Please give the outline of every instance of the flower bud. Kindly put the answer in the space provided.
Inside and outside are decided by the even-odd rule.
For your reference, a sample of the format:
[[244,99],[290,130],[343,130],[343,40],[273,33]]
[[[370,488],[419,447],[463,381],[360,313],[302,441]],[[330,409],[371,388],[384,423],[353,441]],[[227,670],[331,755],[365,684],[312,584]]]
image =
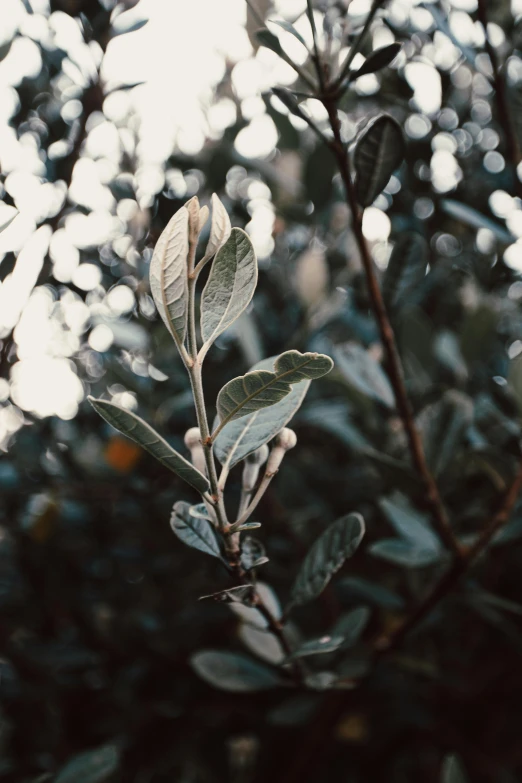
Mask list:
[[283,428],[277,435],[275,440],[276,444],[282,448],[287,451],[295,447],[297,442],[297,437],[294,431],[288,428]]
[[186,433],[184,438],[185,446],[190,450],[192,465],[198,470],[206,476],[206,467],[204,451],[201,439],[201,433],[199,427],[191,427]]
[[269,452],[268,446],[265,444],[247,456],[245,461],[242,478],[242,488],[244,492],[249,492],[253,491],[258,478],[261,466],[266,462]]
[[274,444],[269,456],[265,473],[265,475],[270,476],[274,475],[278,470],[287,451],[295,447],[297,440],[295,432],[288,428],[283,428],[278,434],[275,439]]

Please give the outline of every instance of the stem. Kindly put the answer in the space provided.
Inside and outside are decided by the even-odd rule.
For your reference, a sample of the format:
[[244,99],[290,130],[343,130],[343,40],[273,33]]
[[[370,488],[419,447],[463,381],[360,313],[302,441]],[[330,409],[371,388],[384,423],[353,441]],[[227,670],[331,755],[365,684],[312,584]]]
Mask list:
[[268,473],[266,472],[263,477],[255,494],[251,501],[238,517],[238,518],[235,524],[239,526],[240,525],[247,521],[259,503],[267,489],[275,473]]
[[478,0],[478,18],[484,30],[485,40],[485,48],[491,63],[499,123],[503,130],[505,135],[508,157],[514,170],[515,182],[515,187],[517,191],[521,190],[517,172],[517,168],[521,160],[521,152],[508,105],[505,81],[502,75],[499,61],[494,47],[491,42],[488,33],[487,5],[486,0]]
[[373,263],[362,229],[362,216],[358,206],[350,169],[350,163],[346,148],[342,141],[340,123],[334,98],[323,96],[322,101],[327,111],[334,136],[329,146],[336,158],[345,190],[347,202],[353,218],[353,229],[365,271],[370,298],[388,360],[388,371],[398,410],[406,432],[413,463],[424,484],[428,503],[439,534],[446,545],[459,561],[462,556],[460,546],[453,532],[436,484],[427,465],[421,438],[415,424],[413,410],[407,395],[401,362],[393,329],[391,325],[380,289]]
[[355,56],[360,50],[374,18],[377,12],[384,4],[386,0],[374,0],[371,8],[362,30],[351,48],[343,65],[341,66],[339,75],[335,85],[339,85],[347,75],[352,62]]
[[315,67],[321,92],[324,92],[325,85],[324,80],[324,74],[319,52],[317,40],[317,33],[313,11],[312,0],[307,0],[307,14],[312,32],[314,53],[312,57]]

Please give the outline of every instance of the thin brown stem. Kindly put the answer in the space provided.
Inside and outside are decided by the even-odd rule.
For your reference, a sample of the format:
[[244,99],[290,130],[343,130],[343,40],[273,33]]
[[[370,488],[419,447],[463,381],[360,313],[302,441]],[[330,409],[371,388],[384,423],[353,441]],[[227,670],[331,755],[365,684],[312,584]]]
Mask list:
[[323,97],[322,101],[328,113],[333,135],[330,147],[335,156],[344,186],[347,202],[352,215],[353,229],[365,272],[371,303],[378,325],[387,359],[389,377],[393,388],[398,411],[403,423],[408,441],[413,463],[423,482],[428,503],[439,534],[446,545],[454,555],[457,561],[461,559],[460,546],[453,532],[436,484],[426,462],[422,440],[415,424],[413,411],[406,390],[402,366],[393,330],[385,306],[368,246],[362,230],[362,217],[356,197],[350,169],[350,163],[346,148],[342,140],[340,123],[335,102],[331,97]]
[[487,548],[495,534],[505,525],[509,518],[522,488],[522,461],[521,459],[515,478],[505,494],[503,501],[498,511],[485,527],[476,540],[463,554],[461,558],[455,560],[439,581],[435,584],[425,598],[394,632],[387,637],[378,641],[376,645],[376,652],[377,656],[387,653],[399,646],[403,639],[428,616],[439,603],[456,585],[461,578]]
[[507,155],[514,171],[515,187],[519,196],[521,188],[516,169],[521,161],[521,151],[509,108],[505,81],[496,51],[491,42],[488,32],[487,0],[478,0],[478,18],[484,30],[485,42],[485,48],[491,63],[495,93],[495,98],[497,107],[498,121],[504,132],[506,141]]

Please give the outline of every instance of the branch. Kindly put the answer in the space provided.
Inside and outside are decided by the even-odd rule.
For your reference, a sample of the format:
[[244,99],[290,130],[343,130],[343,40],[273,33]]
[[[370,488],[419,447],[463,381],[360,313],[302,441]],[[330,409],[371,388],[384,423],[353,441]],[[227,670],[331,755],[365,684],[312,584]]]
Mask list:
[[326,96],[321,99],[328,113],[333,135],[333,139],[329,146],[336,158],[345,190],[347,202],[353,218],[353,229],[362,260],[373,310],[376,318],[388,361],[388,370],[398,410],[406,432],[414,465],[423,482],[428,502],[440,536],[457,560],[461,559],[460,546],[453,532],[436,484],[427,465],[421,438],[415,424],[413,411],[406,390],[401,362],[393,329],[389,320],[371,256],[362,229],[362,216],[358,206],[351,174],[349,158],[341,136],[340,124],[334,99]]

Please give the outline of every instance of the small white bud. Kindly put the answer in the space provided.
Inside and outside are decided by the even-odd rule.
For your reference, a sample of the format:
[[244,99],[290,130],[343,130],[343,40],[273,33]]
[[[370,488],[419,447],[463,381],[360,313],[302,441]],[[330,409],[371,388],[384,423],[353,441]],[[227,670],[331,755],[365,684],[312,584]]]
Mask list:
[[295,432],[288,428],[283,428],[278,434],[275,439],[274,444],[269,456],[265,473],[265,475],[270,476],[274,475],[278,470],[287,451],[295,447],[297,440]]
[[187,448],[190,450],[196,446],[201,444],[201,433],[199,427],[191,427],[186,433],[184,438],[184,442]]
[[266,462],[269,452],[268,446],[265,444],[247,456],[244,465],[242,479],[242,491],[249,492],[253,491],[258,478],[261,466]]
[[264,444],[246,457],[245,461],[250,464],[263,465],[266,461],[268,457],[269,451],[268,445]]
[[186,447],[190,450],[192,465],[198,470],[206,476],[206,466],[204,450],[201,439],[201,433],[199,427],[193,427],[188,430],[185,435],[184,440]]
[[282,448],[287,451],[295,447],[297,442],[297,437],[294,431],[288,428],[283,428],[278,434],[275,439],[276,445]]

